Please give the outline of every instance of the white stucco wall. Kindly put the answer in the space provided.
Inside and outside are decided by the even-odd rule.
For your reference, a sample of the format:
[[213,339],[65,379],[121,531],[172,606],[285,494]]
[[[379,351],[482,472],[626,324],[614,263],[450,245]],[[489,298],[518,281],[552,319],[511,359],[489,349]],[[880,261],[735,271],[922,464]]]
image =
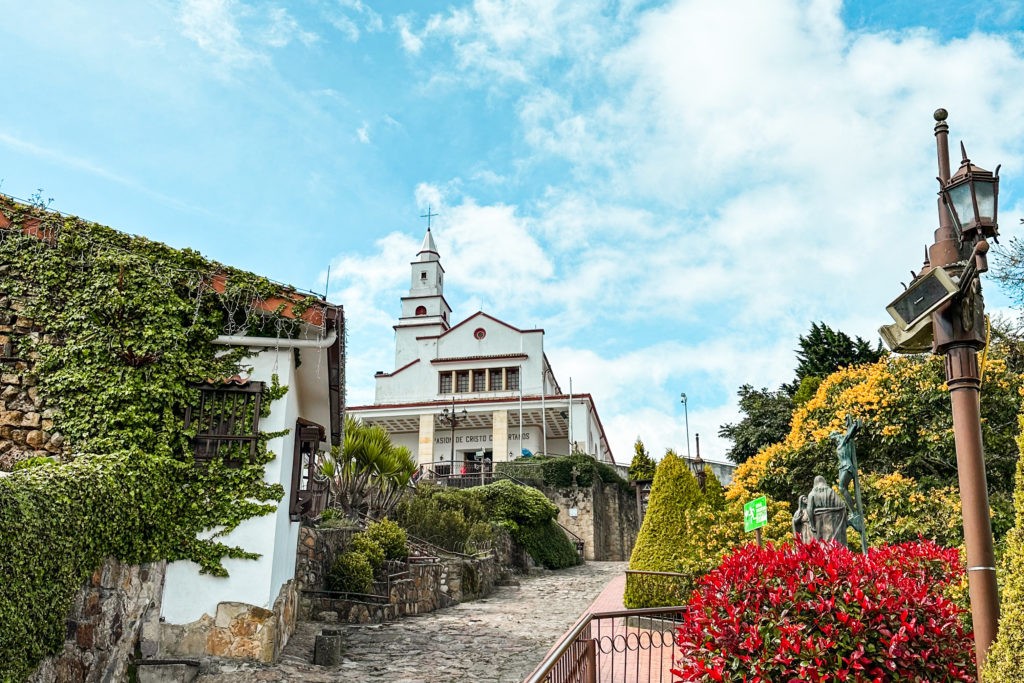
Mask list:
[[[199,573],[199,565],[189,561],[178,561],[168,564],[160,615],[170,624],[186,624],[197,620],[204,614],[215,615],[217,604],[224,601],[241,602],[270,609],[284,584],[293,577],[299,524],[289,520],[287,492],[290,488],[295,421],[300,414],[300,404],[313,397],[305,397],[299,387],[291,349],[265,351],[245,362],[252,366],[251,380],[270,383],[273,374],[277,374],[280,383],[290,388],[286,395],[272,404],[270,416],[261,419],[260,429],[265,432],[292,430],[288,435],[274,438],[268,442],[268,449],[277,456],[266,465],[264,480],[270,483],[282,483],[287,494],[274,513],[242,522],[235,530],[220,540],[227,544],[260,554],[257,560],[224,559],[224,565],[229,573],[229,577],[215,577]],[[302,370],[309,374],[304,356]],[[307,354],[312,358],[317,352],[310,350]],[[319,384],[326,388],[326,379]]]
[[[545,387],[543,332],[538,330],[522,331],[512,328],[482,313],[478,313],[440,336],[414,339],[413,334],[429,334],[428,328],[400,328],[396,337],[397,355],[404,361],[396,369],[396,373],[378,377],[376,383],[375,404],[389,404],[444,400],[452,395],[439,393],[438,373],[443,371],[503,367],[519,367],[523,395],[540,395]],[[471,397],[517,397],[521,390],[493,392],[473,392]],[[509,354],[525,354],[526,358],[489,358],[436,363],[431,361],[442,359],[502,356]],[[483,329],[486,334],[483,340],[474,338],[476,329]],[[407,367],[402,367],[413,360],[419,361]]]

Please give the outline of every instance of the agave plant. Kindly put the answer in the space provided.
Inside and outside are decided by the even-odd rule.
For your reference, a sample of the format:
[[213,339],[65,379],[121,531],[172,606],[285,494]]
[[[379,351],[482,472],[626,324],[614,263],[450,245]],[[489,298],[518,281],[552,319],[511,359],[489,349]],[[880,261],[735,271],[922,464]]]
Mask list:
[[348,416],[345,421],[345,434],[342,448],[332,448],[331,453],[323,458],[320,465],[321,473],[330,481],[330,491],[333,504],[350,517],[356,517],[359,513],[371,515],[376,518],[387,515],[395,506],[413,477],[416,467],[409,449],[393,444],[387,432],[379,425],[368,425]]

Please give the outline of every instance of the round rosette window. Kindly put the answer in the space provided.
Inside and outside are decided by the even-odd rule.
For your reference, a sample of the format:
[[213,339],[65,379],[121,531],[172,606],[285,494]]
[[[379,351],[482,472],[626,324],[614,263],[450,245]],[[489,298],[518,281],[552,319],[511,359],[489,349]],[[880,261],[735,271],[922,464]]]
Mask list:
[[477,328],[474,332],[475,339],[480,340],[484,339],[486,336],[486,330],[482,328]]

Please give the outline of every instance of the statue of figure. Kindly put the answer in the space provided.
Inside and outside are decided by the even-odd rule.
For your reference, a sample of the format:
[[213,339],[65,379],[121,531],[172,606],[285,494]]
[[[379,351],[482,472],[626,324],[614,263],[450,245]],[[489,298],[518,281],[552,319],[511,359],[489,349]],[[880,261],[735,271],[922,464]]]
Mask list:
[[862,513],[850,494],[849,487],[851,483],[855,483],[857,466],[854,437],[859,430],[862,423],[848,415],[846,419],[847,429],[845,433],[834,432],[829,436],[836,444],[837,455],[839,462],[839,477],[838,481],[840,492],[850,513],[849,524],[859,532],[864,532],[864,526]]
[[814,480],[814,484],[807,498],[806,514],[811,535],[817,540],[826,541],[834,540],[846,545],[847,508],[840,496],[830,487],[824,477],[817,475]]
[[797,509],[793,516],[792,523],[793,532],[802,542],[807,543],[814,539],[811,529],[807,510],[808,504],[808,500],[806,495],[800,495],[798,501]]

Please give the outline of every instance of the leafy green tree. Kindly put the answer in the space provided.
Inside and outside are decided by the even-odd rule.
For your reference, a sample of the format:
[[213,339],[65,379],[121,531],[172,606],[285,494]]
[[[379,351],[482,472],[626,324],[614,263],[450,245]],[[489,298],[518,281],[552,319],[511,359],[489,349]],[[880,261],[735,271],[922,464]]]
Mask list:
[[722,426],[719,430],[719,436],[731,440],[733,445],[726,454],[729,459],[736,463],[743,463],[764,447],[782,440],[789,431],[794,404],[791,394],[783,387],[776,391],[771,391],[766,387],[756,390],[751,384],[745,384],[738,389],[739,403],[738,407],[743,416],[739,422]]
[[[627,607],[642,607],[682,604],[697,580],[705,573],[715,567],[726,553],[745,542],[742,533],[742,501],[727,502],[723,488],[709,467],[705,468],[705,488],[702,492],[687,460],[670,450],[657,465],[648,506],[630,561],[630,570],[677,573],[682,576],[669,578],[644,574],[628,585],[625,596]],[[774,515],[774,525],[768,538],[775,539],[789,535],[789,514],[772,500],[771,505],[779,514]]]
[[1000,284],[1003,290],[1014,303],[1018,311],[1024,309],[1024,243],[1017,237],[1013,237],[1009,241],[997,246],[993,251],[996,268],[990,270],[989,275]]
[[852,338],[842,331],[833,329],[823,322],[813,323],[807,335],[799,337],[799,347],[797,351],[798,364],[795,372],[796,380],[792,388],[794,393],[799,387],[801,381],[808,377],[824,378],[840,368],[852,365],[875,362],[882,356],[882,350],[880,342],[873,348],[870,343],[860,337]]
[[630,480],[635,481],[649,480],[653,479],[656,467],[656,464],[645,447],[640,437],[638,435],[634,447],[634,456],[628,470]]
[[701,536],[691,525],[691,511],[701,503],[701,492],[686,460],[669,450],[657,466],[646,513],[631,556],[629,567],[634,570],[686,573],[689,579],[684,585],[663,586],[647,584],[628,586],[625,597],[626,605],[631,607],[681,604],[692,587],[697,568],[688,566],[687,558],[681,550],[689,546],[691,538]]

